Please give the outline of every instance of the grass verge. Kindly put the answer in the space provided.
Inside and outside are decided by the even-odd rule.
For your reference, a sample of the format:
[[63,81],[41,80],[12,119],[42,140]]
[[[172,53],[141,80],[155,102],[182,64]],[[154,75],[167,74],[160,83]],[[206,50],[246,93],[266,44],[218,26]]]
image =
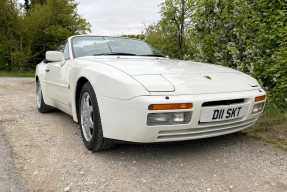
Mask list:
[[254,137],[262,140],[266,142],[271,143],[283,149],[287,150],[287,113],[281,112],[277,111],[279,110],[267,108],[263,115],[262,115],[257,123],[254,127],[255,128],[248,129],[244,132],[249,136]]
[[11,71],[0,71],[0,77],[34,77],[34,72],[32,71],[23,72]]

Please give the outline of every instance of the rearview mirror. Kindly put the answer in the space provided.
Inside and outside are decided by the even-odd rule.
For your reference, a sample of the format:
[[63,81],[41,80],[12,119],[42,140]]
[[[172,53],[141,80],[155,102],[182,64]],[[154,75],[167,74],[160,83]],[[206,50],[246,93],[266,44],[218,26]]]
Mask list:
[[46,61],[51,62],[59,62],[64,61],[64,54],[62,52],[56,51],[47,51],[46,54]]

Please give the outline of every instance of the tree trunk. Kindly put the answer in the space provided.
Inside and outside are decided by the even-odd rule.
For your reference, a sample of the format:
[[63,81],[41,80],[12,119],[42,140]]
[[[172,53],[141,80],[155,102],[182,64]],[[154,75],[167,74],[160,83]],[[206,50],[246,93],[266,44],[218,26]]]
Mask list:
[[185,30],[184,26],[185,22],[185,8],[186,4],[185,0],[181,0],[181,4],[180,17],[180,25],[178,37],[178,41],[179,55],[181,59],[183,59],[184,49],[183,51],[184,47],[184,34]]

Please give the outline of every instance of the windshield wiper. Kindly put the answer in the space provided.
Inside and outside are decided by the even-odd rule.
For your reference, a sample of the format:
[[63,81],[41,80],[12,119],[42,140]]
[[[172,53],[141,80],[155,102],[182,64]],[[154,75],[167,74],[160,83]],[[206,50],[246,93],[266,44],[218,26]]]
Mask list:
[[142,55],[137,55],[140,56],[148,56],[161,57],[166,57],[164,55],[158,54],[146,54]]
[[110,52],[112,53],[106,53],[98,54],[94,54],[94,56],[98,56],[113,55],[123,55],[132,56],[136,56],[136,54],[128,53],[114,52]]

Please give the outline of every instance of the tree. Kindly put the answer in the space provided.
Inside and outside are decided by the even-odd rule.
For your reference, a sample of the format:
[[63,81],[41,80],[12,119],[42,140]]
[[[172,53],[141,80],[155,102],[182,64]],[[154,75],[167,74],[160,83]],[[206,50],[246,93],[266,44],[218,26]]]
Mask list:
[[0,2],[0,69],[7,69],[11,70],[15,68],[15,69],[19,67],[21,58],[23,57],[20,52],[22,50],[21,41],[21,34],[19,12],[16,5],[16,1],[12,0],[4,0]]
[[[155,35],[162,39],[158,41],[165,41],[169,43],[169,45],[165,45],[168,43],[164,43],[165,47],[157,47],[165,51],[162,51],[166,53],[173,57],[184,58],[185,54],[187,48],[185,42],[186,33],[186,29],[190,26],[191,22],[189,18],[192,13],[193,0],[166,0],[162,5],[161,12],[162,18],[160,22],[156,25],[147,28],[146,33],[155,36]],[[151,41],[151,36],[147,35],[147,41]]]
[[40,1],[40,3],[32,3],[32,9],[29,16],[25,17],[25,24],[27,27],[27,32],[29,33],[30,47],[32,53],[30,63],[36,63],[42,60],[44,56],[45,50],[57,49],[60,45],[64,43],[67,38],[72,35],[88,32],[90,27],[86,21],[77,14],[76,9],[77,5],[74,1],[70,0],[48,0],[47,3],[41,4],[44,1]]
[[77,13],[77,4],[72,0],[25,0],[23,7],[25,11],[23,11],[18,8],[16,0],[2,0],[0,3],[0,69],[11,70],[29,70],[34,69],[34,66],[44,58],[45,51],[51,49],[55,49],[65,42],[68,37],[75,34],[85,33],[90,30],[90,25],[81,17]]
[[225,0],[196,0],[192,1],[184,0],[166,0],[162,5],[162,17],[158,24],[153,25],[147,28],[146,33],[146,40],[155,46],[161,49],[173,57],[180,58],[190,59],[224,65],[230,67],[246,72],[258,79],[263,86],[270,94],[270,99],[278,106],[287,106],[287,93],[286,89],[287,79],[287,56],[286,52],[287,38],[287,5],[286,1],[276,0],[272,1],[264,0],[235,0],[231,1]]
[[287,94],[286,89],[286,62],[287,58],[286,51],[287,28],[286,27],[287,19],[286,15],[287,5],[285,1],[276,0],[271,2],[266,0],[262,0],[254,1],[250,0],[218,1],[202,0],[198,2],[198,8],[192,19],[194,23],[191,31],[197,51],[195,55],[198,60],[220,64],[238,69],[247,73],[257,78],[266,90],[270,93],[271,98],[279,107],[286,106],[287,102],[286,98]]

